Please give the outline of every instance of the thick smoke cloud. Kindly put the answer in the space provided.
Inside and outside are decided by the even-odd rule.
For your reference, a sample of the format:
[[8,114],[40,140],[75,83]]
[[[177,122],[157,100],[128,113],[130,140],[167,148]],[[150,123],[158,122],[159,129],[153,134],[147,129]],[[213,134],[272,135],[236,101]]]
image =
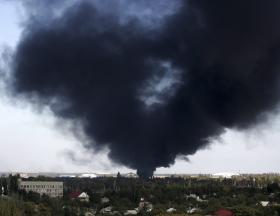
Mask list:
[[[189,155],[208,144],[211,139],[219,136],[227,128],[246,129],[263,120],[265,114],[276,109],[279,101],[280,27],[278,29],[280,4],[279,0],[211,0],[188,0],[177,3],[177,9],[164,13],[151,26],[146,23],[147,16],[129,14],[123,22],[122,9],[116,13],[107,13],[88,1],[80,1],[67,8],[62,14],[43,25],[30,21],[26,26],[13,58],[12,87],[15,95],[23,95],[41,105],[49,106],[58,117],[81,123],[85,134],[89,137],[92,147],[97,148],[108,146],[110,150],[109,156],[114,161],[135,169],[143,176],[151,176],[156,167],[170,166],[178,155]],[[153,8],[152,12],[157,13],[158,0],[151,6],[150,1],[141,1],[147,10]],[[131,3],[130,8],[137,12],[136,3]]]

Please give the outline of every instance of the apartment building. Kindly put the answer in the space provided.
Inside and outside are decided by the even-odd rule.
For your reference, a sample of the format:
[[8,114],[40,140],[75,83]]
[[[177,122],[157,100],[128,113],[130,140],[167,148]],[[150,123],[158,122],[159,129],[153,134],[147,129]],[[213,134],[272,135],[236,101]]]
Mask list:
[[30,192],[30,191],[38,193],[41,195],[43,195],[44,194],[49,196],[50,197],[63,197],[63,182],[59,182],[43,181],[25,181],[19,180],[18,186],[20,190],[25,190],[26,192]]

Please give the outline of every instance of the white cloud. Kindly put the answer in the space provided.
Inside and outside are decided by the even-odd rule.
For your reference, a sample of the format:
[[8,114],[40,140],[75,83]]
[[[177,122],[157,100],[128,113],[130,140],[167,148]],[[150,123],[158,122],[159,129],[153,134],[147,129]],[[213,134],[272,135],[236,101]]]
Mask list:
[[1,2],[0,13],[0,27],[1,25],[0,32],[0,46],[7,45],[13,47],[17,44],[21,30],[19,27],[19,9],[13,4],[8,3],[8,2],[3,1]]

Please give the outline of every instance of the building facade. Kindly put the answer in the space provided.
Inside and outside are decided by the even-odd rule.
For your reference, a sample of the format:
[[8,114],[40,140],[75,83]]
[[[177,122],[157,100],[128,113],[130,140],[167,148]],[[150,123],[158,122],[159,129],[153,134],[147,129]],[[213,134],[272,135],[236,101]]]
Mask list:
[[25,181],[19,180],[18,186],[20,190],[25,190],[26,192],[30,192],[30,191],[38,193],[41,195],[43,195],[44,194],[49,196],[50,197],[63,197],[63,182],[59,182],[41,181]]

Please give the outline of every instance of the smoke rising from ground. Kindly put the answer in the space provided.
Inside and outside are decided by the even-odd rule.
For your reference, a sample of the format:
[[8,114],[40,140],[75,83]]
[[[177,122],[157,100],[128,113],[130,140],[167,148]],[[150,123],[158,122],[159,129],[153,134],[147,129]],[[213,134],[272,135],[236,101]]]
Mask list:
[[[266,113],[276,110],[279,100],[280,28],[278,28],[280,3],[278,0],[237,0],[233,1],[215,0],[189,0],[178,2],[169,7],[169,1],[163,1],[164,7],[160,6],[160,1],[141,1],[137,3],[123,1],[111,10],[104,10],[110,6],[100,2],[77,1],[60,11],[59,15],[48,20],[33,14],[26,24],[22,37],[13,56],[11,86],[15,95],[24,96],[39,105],[48,106],[58,117],[79,122],[90,141],[90,148],[110,147],[109,157],[114,161],[135,169],[144,177],[151,176],[156,167],[166,167],[173,163],[177,155],[189,155],[209,144],[210,140],[221,135],[226,128],[247,129],[262,121]],[[50,8],[61,8],[54,3]],[[160,13],[160,8],[170,8]],[[41,12],[40,5],[34,11]]]

